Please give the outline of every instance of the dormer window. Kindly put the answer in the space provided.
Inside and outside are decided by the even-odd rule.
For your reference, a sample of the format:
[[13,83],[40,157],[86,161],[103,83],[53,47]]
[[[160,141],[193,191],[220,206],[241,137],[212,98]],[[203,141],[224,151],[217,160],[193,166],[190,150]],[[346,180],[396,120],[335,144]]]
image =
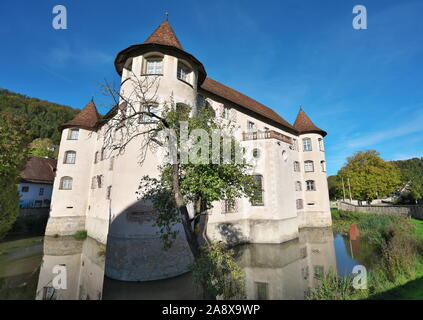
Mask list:
[[163,57],[159,56],[151,56],[146,58],[145,67],[144,66],[144,71],[143,73],[147,75],[162,75],[163,73]]
[[189,66],[184,63],[180,61],[178,61],[177,73],[177,77],[178,79],[191,84],[191,76],[192,70]]

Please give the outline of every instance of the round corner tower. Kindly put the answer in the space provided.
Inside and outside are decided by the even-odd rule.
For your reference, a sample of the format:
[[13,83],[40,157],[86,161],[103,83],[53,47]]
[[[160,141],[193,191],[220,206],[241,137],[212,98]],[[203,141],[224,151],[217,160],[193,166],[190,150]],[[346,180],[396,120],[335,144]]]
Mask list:
[[302,173],[302,190],[303,196],[302,203],[298,204],[301,209],[299,212],[299,227],[326,227],[332,225],[331,218],[329,197],[327,181],[325,152],[324,145],[324,137],[328,134],[324,131],[316,126],[301,108],[300,109],[293,127],[299,131],[300,157],[300,170]]

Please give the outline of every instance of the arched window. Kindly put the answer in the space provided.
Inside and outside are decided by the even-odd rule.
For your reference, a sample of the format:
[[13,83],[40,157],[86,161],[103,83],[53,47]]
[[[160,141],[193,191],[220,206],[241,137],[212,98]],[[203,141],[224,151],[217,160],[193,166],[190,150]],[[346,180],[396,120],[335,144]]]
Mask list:
[[306,190],[309,191],[316,191],[315,182],[314,180],[309,180],[307,181],[306,182]]
[[259,149],[258,148],[254,148],[252,152],[253,157],[257,159],[261,157],[260,156],[261,154]]
[[304,164],[305,173],[306,172],[314,172],[314,165],[313,161],[307,160],[309,161],[305,161]]
[[324,151],[323,139],[322,138],[318,138],[319,149],[320,151]]
[[298,161],[294,161],[294,172],[300,172],[300,163]]
[[312,151],[312,147],[311,140],[310,138],[304,138],[303,141],[303,151]]
[[162,75],[163,73],[163,57],[157,54],[145,57],[145,61],[144,65],[143,74],[148,75]]
[[186,63],[182,61],[178,61],[177,72],[177,77],[178,79],[188,83],[192,84],[192,68],[189,67]]
[[324,160],[323,160],[320,162],[321,166],[322,172],[326,172],[326,164]]
[[297,209],[303,209],[303,200],[301,199],[297,199],[296,201],[296,205]]
[[66,151],[65,153],[64,160],[64,164],[75,164],[76,158],[76,152],[74,151]]
[[295,190],[298,191],[302,191],[301,181],[300,183],[300,181],[296,181],[295,184]]
[[253,179],[257,186],[257,188],[254,193],[253,197],[250,199],[252,206],[262,206],[264,205],[263,196],[263,179],[262,175],[253,175]]
[[60,186],[59,188],[63,190],[72,190],[72,185],[73,179],[71,177],[65,176],[66,177],[62,177],[60,181]]

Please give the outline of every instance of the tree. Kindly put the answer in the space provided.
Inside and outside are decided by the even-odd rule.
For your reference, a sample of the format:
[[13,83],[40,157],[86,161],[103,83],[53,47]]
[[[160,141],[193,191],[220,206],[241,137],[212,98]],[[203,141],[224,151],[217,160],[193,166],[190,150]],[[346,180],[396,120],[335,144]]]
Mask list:
[[27,139],[26,124],[24,119],[13,114],[0,112],[0,201],[0,239],[4,237],[15,221],[19,210],[19,195],[17,189],[18,178],[20,173],[23,169],[27,158]]
[[344,179],[345,186],[348,194],[349,193],[347,183],[349,178],[351,189],[352,198],[369,202],[379,197],[386,196],[394,192],[399,186],[401,184],[400,173],[397,167],[391,163],[383,160],[378,152],[374,150],[368,150],[366,151],[357,151],[352,157],[348,157],[346,165],[338,171],[338,180],[337,189],[342,190],[341,180]]
[[337,184],[337,175],[331,175],[333,176],[328,176],[327,180],[328,182],[329,196],[330,200],[335,200],[337,197],[337,188],[336,190]]
[[39,157],[57,158],[57,154],[56,149],[51,139],[45,138],[37,138],[31,142],[29,149],[29,153],[34,156]]
[[[158,80],[153,77],[138,78],[134,73],[124,82],[129,81],[134,91],[124,95],[107,84],[103,87],[117,105],[117,115],[108,122],[105,137],[107,148],[123,152],[128,144],[138,138],[141,152],[145,153],[150,148],[159,148],[165,151],[164,162],[159,166],[160,176],[156,178],[146,176],[141,178],[138,199],[151,200],[156,210],[156,224],[159,228],[165,248],[171,246],[176,234],[172,227],[177,223],[182,223],[187,241],[195,260],[193,267],[194,277],[202,287],[206,297],[211,298],[221,294],[227,297],[232,294],[227,289],[235,286],[221,286],[221,279],[214,278],[217,274],[230,282],[240,280],[239,270],[232,260],[234,256],[228,251],[223,254],[222,247],[210,241],[206,236],[208,217],[207,211],[212,208],[215,201],[227,201],[232,204],[239,197],[253,197],[258,187],[249,173],[250,167],[243,159],[242,150],[233,136],[233,125],[221,123],[215,115],[214,110],[205,102],[192,110],[186,106],[176,105],[171,96],[162,106],[161,112],[153,112],[150,106],[157,102]],[[207,261],[209,268],[216,270],[215,256],[219,256],[220,262],[226,266],[215,272],[203,273],[196,273]],[[193,213],[188,210],[189,204],[194,208]],[[139,105],[146,106],[141,111]],[[144,124],[140,125],[140,118]]]
[[423,158],[414,158],[412,159],[395,161],[391,162],[396,165],[400,169],[402,182],[406,190],[400,196],[399,202],[404,203],[411,203],[415,204],[419,200],[423,198]]

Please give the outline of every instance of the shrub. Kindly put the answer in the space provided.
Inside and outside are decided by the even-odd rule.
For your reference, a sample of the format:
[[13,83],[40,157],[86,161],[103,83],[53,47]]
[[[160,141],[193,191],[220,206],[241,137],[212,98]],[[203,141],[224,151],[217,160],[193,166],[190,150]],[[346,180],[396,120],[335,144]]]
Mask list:
[[75,232],[73,236],[74,236],[75,239],[80,240],[85,240],[87,237],[87,231],[85,230],[82,230]]

